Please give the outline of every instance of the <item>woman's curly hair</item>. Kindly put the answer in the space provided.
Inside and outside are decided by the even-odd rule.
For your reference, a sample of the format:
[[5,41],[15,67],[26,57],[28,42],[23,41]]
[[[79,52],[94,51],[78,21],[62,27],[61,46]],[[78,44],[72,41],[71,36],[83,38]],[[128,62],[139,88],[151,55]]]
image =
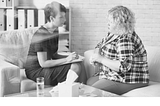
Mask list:
[[108,11],[108,15],[111,15],[113,19],[113,20],[116,24],[117,26],[117,30],[118,30],[124,34],[127,33],[132,33],[134,31],[135,23],[135,16],[133,12],[127,8],[123,6],[117,6],[113,8]]

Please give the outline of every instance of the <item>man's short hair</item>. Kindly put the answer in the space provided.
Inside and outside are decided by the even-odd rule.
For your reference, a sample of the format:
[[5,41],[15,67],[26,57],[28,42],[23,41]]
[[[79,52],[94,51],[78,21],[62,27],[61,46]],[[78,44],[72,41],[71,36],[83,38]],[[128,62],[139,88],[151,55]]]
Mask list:
[[52,2],[48,4],[47,4],[44,9],[45,16],[46,20],[50,22],[50,16],[56,17],[55,16],[60,12],[65,12],[66,14],[66,10],[65,6],[60,3],[56,2]]

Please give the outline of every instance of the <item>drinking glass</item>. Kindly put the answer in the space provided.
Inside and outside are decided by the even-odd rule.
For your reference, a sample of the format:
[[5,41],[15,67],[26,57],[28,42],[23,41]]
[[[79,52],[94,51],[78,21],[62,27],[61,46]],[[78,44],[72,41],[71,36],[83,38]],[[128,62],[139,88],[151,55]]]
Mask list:
[[44,95],[44,77],[39,77],[36,79],[37,83],[37,97],[43,97]]

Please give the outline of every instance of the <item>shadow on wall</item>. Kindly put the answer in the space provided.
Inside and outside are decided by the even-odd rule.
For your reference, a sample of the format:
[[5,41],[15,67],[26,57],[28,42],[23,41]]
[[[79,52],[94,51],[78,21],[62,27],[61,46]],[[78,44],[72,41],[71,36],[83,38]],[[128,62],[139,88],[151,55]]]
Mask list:
[[19,0],[19,6],[28,6],[35,7],[34,2],[34,0]]

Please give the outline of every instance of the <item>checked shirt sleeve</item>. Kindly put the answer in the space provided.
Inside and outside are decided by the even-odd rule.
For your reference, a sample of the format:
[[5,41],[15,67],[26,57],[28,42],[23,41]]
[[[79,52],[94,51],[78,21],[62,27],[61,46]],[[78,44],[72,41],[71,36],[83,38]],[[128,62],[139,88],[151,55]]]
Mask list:
[[97,44],[95,48],[101,48],[102,44],[105,42],[105,38],[106,37],[102,38],[102,40]]
[[131,69],[133,60],[134,48],[134,44],[131,39],[126,36],[124,38],[124,36],[120,38],[117,45],[118,58],[119,58],[121,64],[119,68],[119,71],[123,73],[129,71]]
[[110,34],[109,32],[106,37],[105,35],[104,39],[103,37],[102,39],[96,46],[95,48],[101,48],[103,44],[107,41],[107,36],[111,35]]

